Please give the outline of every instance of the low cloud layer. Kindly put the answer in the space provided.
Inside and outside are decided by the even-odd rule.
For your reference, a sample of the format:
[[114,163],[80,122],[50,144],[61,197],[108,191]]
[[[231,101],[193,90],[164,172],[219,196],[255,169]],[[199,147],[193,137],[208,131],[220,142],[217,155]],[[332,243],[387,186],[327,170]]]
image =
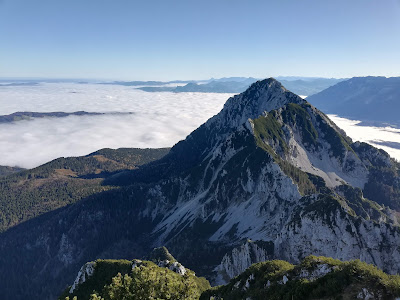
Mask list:
[[28,168],[34,167],[61,156],[73,156],[84,155],[102,148],[135,147],[139,148],[154,147],[169,147],[185,137],[210,117],[219,112],[226,100],[232,95],[228,94],[175,93],[148,93],[128,87],[108,85],[82,84],[62,83],[64,84],[42,84],[38,86],[0,87],[0,116],[18,111],[52,112],[57,111],[71,112],[83,110],[90,112],[135,112],[131,115],[70,116],[63,118],[45,118],[0,125],[0,165],[18,166]]
[[359,126],[360,121],[350,120],[333,115],[328,115],[336,124],[346,132],[348,136],[352,138],[355,141],[367,142],[378,148],[385,150],[387,152],[393,157],[400,161],[400,150],[398,146],[400,143],[400,129],[388,127]]
[[[218,113],[231,94],[191,93],[147,93],[130,87],[107,85],[60,83],[53,83],[34,86],[0,87],[0,116],[20,111],[52,112],[57,111],[72,112],[76,111],[101,112],[135,112],[130,115],[71,116],[63,118],[47,118],[22,121],[0,125],[0,165],[16,166],[31,168],[60,157],[85,155],[102,148],[135,147],[139,148],[154,147],[169,147],[185,137],[214,114]],[[352,139],[372,143],[400,160],[400,150],[388,145],[397,145],[400,141],[400,129],[357,126],[358,122],[336,117],[330,116],[338,126],[345,130]]]

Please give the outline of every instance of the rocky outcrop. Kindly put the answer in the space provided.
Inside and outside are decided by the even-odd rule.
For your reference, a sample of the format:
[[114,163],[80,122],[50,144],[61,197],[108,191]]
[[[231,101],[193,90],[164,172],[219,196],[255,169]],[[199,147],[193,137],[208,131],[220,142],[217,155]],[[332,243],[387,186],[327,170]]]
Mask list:
[[371,220],[361,220],[345,213],[341,207],[329,212],[312,211],[302,213],[299,219],[288,224],[284,229],[275,242],[275,253],[278,253],[277,258],[284,259],[297,263],[305,256],[313,254],[333,257],[341,260],[360,259],[368,263],[376,265],[388,272],[392,274],[399,273],[400,259],[400,254],[398,243],[400,237],[400,233],[398,228],[384,222],[377,223]]
[[[204,278],[196,276],[194,272],[186,268],[177,261],[171,262],[167,260],[159,261],[157,265],[153,261],[135,259],[131,261],[123,259],[99,259],[93,262],[86,263],[80,270],[74,284],[59,295],[57,299],[61,300],[75,299],[88,300],[93,298],[93,294],[102,299],[109,297],[116,297],[119,299],[148,299],[152,298],[163,299],[198,299],[202,291],[210,288],[209,282]],[[122,286],[118,284],[122,282]]]
[[247,242],[238,247],[236,247],[229,253],[225,254],[221,262],[215,269],[217,276],[215,280],[215,284],[221,284],[226,283],[229,279],[233,278],[238,275],[244,271],[253,264],[259,262],[265,261],[270,259],[274,256],[273,249],[273,242],[265,242],[259,241],[254,242],[249,239]]
[[95,262],[89,262],[85,264],[84,264],[79,271],[75,280],[73,284],[69,290],[69,293],[73,293],[78,287],[79,285],[84,283],[89,277],[93,275],[95,268]]

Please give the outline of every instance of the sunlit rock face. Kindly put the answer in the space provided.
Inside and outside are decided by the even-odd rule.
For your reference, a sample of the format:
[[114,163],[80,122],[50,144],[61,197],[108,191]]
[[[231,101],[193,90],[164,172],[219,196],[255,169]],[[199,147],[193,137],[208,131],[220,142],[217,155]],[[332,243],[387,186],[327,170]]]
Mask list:
[[73,293],[78,286],[83,283],[88,279],[88,277],[92,276],[94,271],[94,262],[89,262],[82,266],[82,267],[78,273],[76,278],[74,282],[69,291],[69,293]]

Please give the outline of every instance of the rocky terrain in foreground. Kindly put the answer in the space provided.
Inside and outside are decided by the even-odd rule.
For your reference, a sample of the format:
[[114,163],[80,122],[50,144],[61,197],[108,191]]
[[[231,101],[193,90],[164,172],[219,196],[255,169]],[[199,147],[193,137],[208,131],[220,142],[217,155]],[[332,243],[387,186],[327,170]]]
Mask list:
[[339,260],[325,257],[309,256],[296,265],[280,260],[273,260],[256,263],[231,280],[228,284],[211,288],[207,280],[196,276],[194,272],[186,268],[173,257],[164,246],[153,250],[146,260],[98,260],[84,264],[78,274],[72,286],[68,287],[59,300],[71,299],[84,300],[95,299],[114,300],[129,299],[143,300],[152,299],[190,299],[213,300],[222,299],[239,300],[246,299],[250,300],[275,299],[396,299],[400,296],[400,275],[388,275],[375,267],[357,260],[343,262]]

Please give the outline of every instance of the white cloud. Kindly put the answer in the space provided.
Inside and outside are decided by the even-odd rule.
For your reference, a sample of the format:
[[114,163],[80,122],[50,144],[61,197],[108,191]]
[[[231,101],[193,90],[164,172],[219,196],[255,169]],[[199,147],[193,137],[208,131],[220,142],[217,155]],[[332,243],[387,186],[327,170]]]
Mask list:
[[[85,155],[101,148],[135,147],[139,148],[152,147],[169,147],[185,137],[210,117],[219,112],[225,102],[232,94],[190,93],[147,93],[130,87],[111,85],[56,83],[34,86],[0,87],[0,115],[21,111],[51,112],[56,111],[72,112],[82,110],[92,112],[135,112],[131,115],[70,116],[63,118],[50,118],[4,124],[0,124],[0,165],[19,166],[29,168],[34,167],[58,157]],[[400,142],[400,130],[391,128],[381,128],[362,126],[357,126],[358,122],[336,117],[330,116],[338,126],[344,129],[352,139],[373,143],[378,140]],[[374,145],[385,150],[394,157],[400,160],[400,150],[377,144]]]
[[7,165],[31,168],[61,156],[73,156],[84,155],[102,148],[135,147],[139,148],[152,147],[169,147],[185,137],[210,117],[219,112],[225,102],[231,95],[227,94],[181,93],[147,93],[130,87],[110,85],[60,83],[56,84],[44,84],[37,86],[11,87],[0,87],[0,114],[4,115],[19,111],[51,112],[56,111],[72,112],[82,110],[92,112],[135,112],[131,115],[70,116],[63,118],[55,118],[37,119],[6,124],[0,124],[0,165]]
[[383,142],[389,142],[400,143],[400,129],[389,127],[383,127],[361,126],[357,125],[360,121],[351,120],[339,117],[335,115],[328,115],[335,123],[337,125],[345,131],[349,137],[350,137],[355,141],[367,142],[378,148],[382,149],[389,153],[390,155],[400,161],[400,149],[385,146],[378,143]]

